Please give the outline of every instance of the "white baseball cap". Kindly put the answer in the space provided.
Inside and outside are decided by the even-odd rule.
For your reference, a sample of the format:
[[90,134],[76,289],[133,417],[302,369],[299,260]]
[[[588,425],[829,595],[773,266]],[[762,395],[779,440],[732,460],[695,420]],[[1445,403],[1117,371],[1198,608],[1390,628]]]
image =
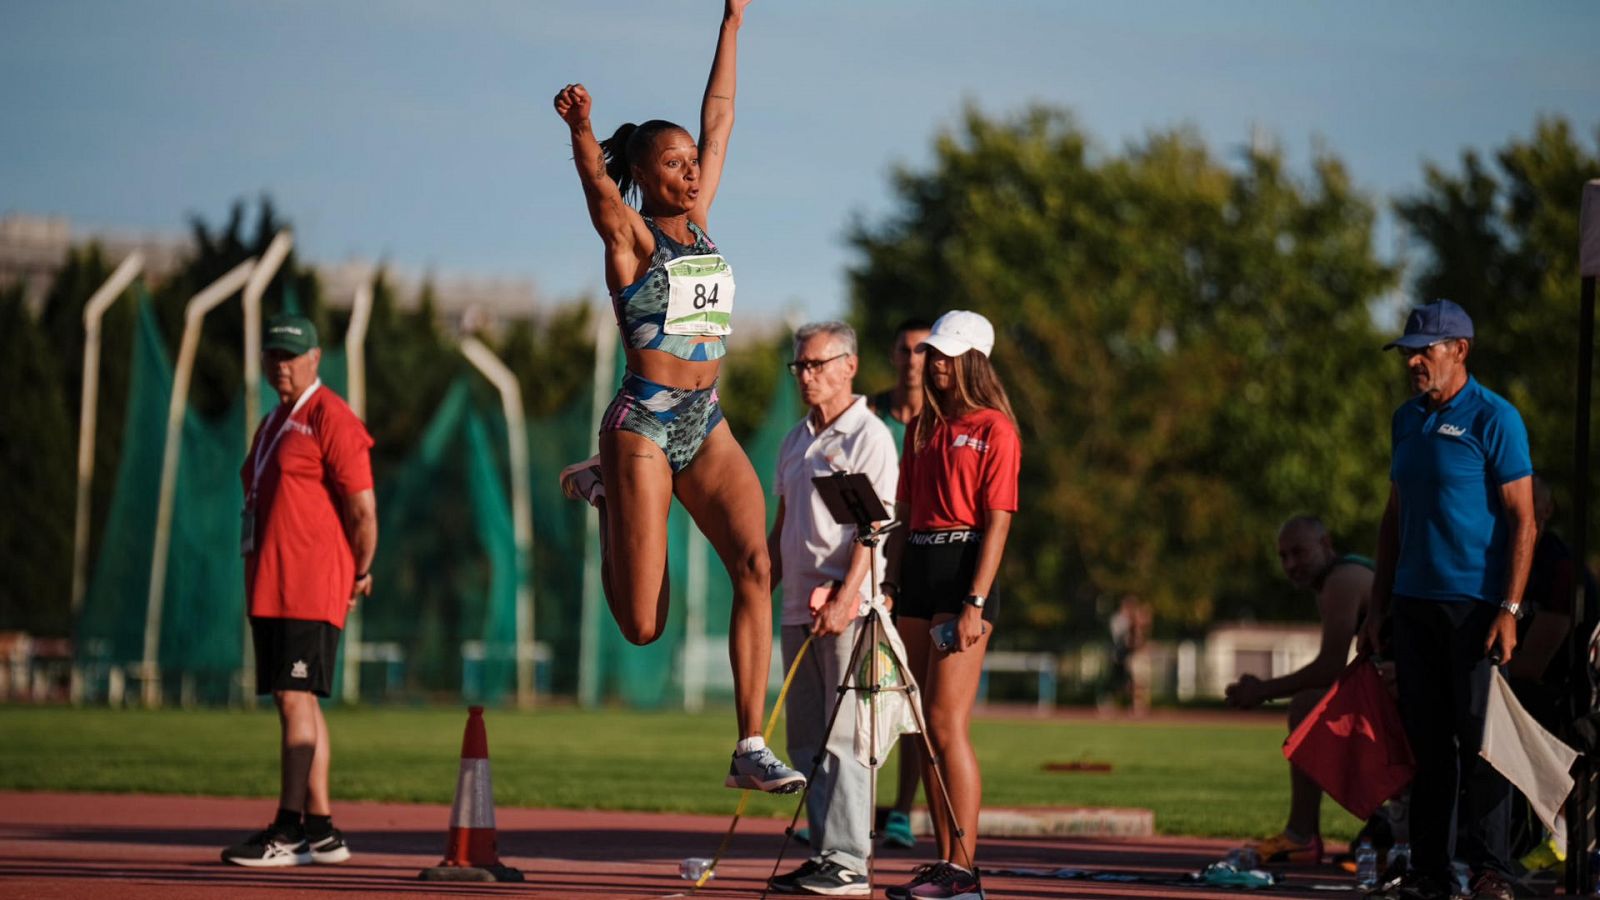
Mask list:
[[988,319],[976,312],[961,310],[953,310],[940,316],[933,325],[930,335],[920,343],[919,347],[931,347],[948,357],[957,357],[974,348],[987,357],[991,355],[995,339],[993,326]]

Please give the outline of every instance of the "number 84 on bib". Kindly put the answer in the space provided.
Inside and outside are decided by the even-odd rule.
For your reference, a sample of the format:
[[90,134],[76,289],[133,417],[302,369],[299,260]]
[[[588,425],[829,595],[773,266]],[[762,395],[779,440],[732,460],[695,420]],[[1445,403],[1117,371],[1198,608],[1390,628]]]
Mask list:
[[678,257],[665,263],[669,288],[664,330],[667,334],[717,336],[730,335],[735,286],[732,271],[726,259],[718,253]]

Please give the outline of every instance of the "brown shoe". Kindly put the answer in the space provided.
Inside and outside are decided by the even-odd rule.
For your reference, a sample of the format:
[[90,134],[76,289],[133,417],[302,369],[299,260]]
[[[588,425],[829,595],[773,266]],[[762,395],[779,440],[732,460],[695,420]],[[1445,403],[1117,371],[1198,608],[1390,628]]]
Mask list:
[[1496,871],[1484,870],[1478,873],[1471,882],[1471,900],[1515,900],[1516,895],[1512,884]]

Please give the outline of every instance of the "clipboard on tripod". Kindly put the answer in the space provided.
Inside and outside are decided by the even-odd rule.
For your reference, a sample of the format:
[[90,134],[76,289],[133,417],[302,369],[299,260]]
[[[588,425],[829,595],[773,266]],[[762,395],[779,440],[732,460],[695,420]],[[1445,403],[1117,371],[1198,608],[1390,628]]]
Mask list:
[[[843,525],[854,525],[857,529],[855,541],[875,549],[882,536],[899,525],[884,506],[868,476],[862,473],[835,472],[827,475],[813,477],[812,482],[836,523]],[[884,524],[874,526],[878,521]]]

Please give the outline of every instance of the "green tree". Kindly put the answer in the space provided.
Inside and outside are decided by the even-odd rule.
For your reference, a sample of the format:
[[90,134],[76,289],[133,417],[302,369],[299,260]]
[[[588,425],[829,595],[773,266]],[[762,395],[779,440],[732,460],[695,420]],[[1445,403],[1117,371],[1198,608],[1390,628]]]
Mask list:
[[1164,630],[1197,626],[1218,615],[1307,616],[1309,611],[1277,573],[1272,539],[1277,523],[1294,511],[1318,511],[1362,550],[1369,546],[1384,492],[1387,407],[1384,369],[1368,308],[1393,277],[1371,252],[1374,205],[1354,189],[1341,162],[1319,151],[1308,179],[1292,178],[1277,151],[1249,154],[1235,166],[1223,165],[1190,131],[1157,132],[1118,156],[1099,153],[1066,113],[1041,107],[1001,120],[969,107],[959,127],[936,137],[931,168],[895,172],[896,209],[880,223],[857,223],[850,239],[863,258],[852,272],[852,307],[866,346],[887,346],[896,320],[960,307],[984,312],[1000,330],[995,360],[1011,394],[1024,438],[1022,502],[1002,578],[1018,611],[1012,641],[1046,643],[1084,633],[1098,603],[1128,591],[1152,601]]
[[[184,309],[189,299],[249,257],[261,258],[277,233],[291,224],[280,216],[270,198],[263,196],[257,203],[253,230],[245,233],[246,205],[235,201],[225,222],[213,230],[200,215],[191,216],[190,223],[195,250],[180,270],[158,285],[154,297],[170,351],[175,359],[184,325]],[[191,407],[204,416],[217,416],[237,401],[243,382],[243,309],[237,293],[207,315],[195,365]],[[300,267],[292,248],[262,296],[262,315],[266,319],[292,303],[328,337],[328,318],[322,307],[319,284],[312,269]]]
[[65,635],[70,627],[69,603],[72,545],[74,429],[61,388],[58,365],[42,330],[27,309],[21,285],[0,291],[0,379],[9,389],[0,393],[0,465],[5,473],[0,493],[0,556],[5,574],[0,583],[0,628],[21,629],[42,634]]
[[447,339],[439,325],[432,282],[424,284],[415,308],[401,310],[394,289],[382,271],[374,278],[372,311],[366,339],[367,423],[376,444],[372,452],[376,478],[381,480],[413,452],[451,383],[466,365],[452,340]]
[[[56,365],[56,378],[68,413],[75,466],[81,398],[83,353],[85,341],[83,313],[88,300],[108,279],[117,260],[107,260],[98,244],[71,248],[62,268],[58,271],[40,311],[38,325],[48,343],[50,356]],[[101,531],[113,493],[126,413],[131,344],[137,308],[129,295],[115,301],[102,319],[97,412],[90,509],[89,560],[98,552]],[[63,518],[70,533],[76,507],[69,505],[49,513]],[[139,291],[131,287],[128,294]]]
[[[1477,334],[1469,365],[1477,378],[1518,407],[1528,426],[1535,467],[1550,477],[1558,498],[1569,498],[1576,479],[1573,456],[1575,424],[1578,299],[1577,249],[1582,185],[1600,175],[1600,128],[1585,147],[1566,120],[1548,117],[1538,121],[1529,137],[1512,139],[1486,159],[1476,150],[1463,151],[1457,172],[1430,163],[1424,168],[1425,187],[1395,203],[1398,214],[1425,252],[1413,284],[1418,300],[1449,297],[1471,313]],[[1591,536],[1600,520],[1599,507],[1589,525]],[[1594,496],[1593,467],[1584,467]]]

